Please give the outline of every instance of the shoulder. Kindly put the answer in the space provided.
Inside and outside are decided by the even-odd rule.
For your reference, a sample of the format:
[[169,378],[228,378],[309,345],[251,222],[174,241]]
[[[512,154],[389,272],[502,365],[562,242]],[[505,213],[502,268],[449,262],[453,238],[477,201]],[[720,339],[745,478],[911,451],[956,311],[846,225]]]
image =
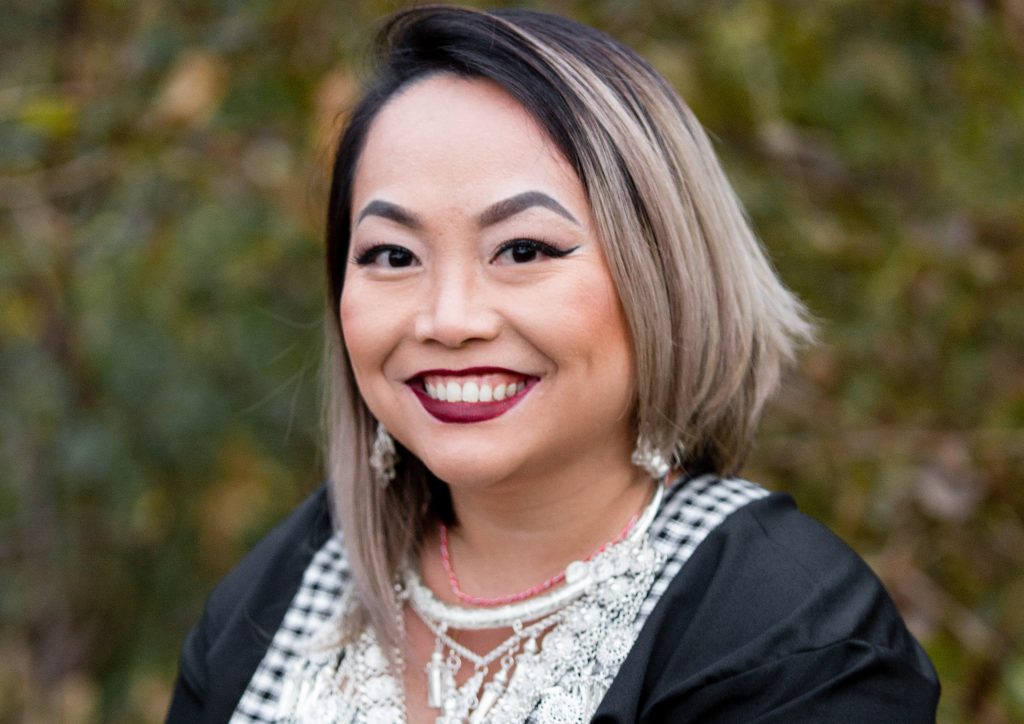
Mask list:
[[[773,656],[814,647],[853,637],[881,645],[898,646],[908,643],[902,620],[880,581],[862,559],[826,527],[800,512],[787,494],[773,494],[740,508],[712,532],[668,591],[664,624],[671,618],[671,608],[686,604],[705,621],[728,625],[715,644],[756,640]],[[782,630],[787,634],[781,641],[768,641],[762,632]],[[695,598],[692,584],[698,581],[704,584],[702,594]]]
[[[932,719],[939,688],[931,663],[906,628],[882,584],[859,556],[821,524],[799,512],[788,494],[772,494],[739,507],[704,538],[682,569],[676,575],[648,619],[606,703],[627,703],[633,721],[708,719],[719,721],[783,720],[788,721],[875,720],[926,721]],[[620,721],[614,717],[594,721]]]
[[303,574],[314,554],[331,536],[332,528],[326,487],[320,487],[259,542],[221,581],[210,594],[200,621],[188,634],[182,648],[178,679],[168,721],[226,721],[269,644],[301,582]]

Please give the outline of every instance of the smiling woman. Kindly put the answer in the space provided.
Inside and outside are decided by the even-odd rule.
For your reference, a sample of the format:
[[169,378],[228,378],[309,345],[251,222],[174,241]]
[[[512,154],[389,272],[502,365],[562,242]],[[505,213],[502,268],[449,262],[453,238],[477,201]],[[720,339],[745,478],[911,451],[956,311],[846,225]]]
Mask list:
[[170,721],[468,722],[857,721],[929,721],[939,691],[932,669],[881,586],[858,556],[796,510],[791,501],[737,477],[763,406],[797,345],[811,336],[801,305],[780,283],[748,225],[700,126],[664,80],[631,51],[591,29],[547,14],[428,7],[396,15],[380,36],[380,73],[357,106],[339,143],[330,202],[327,247],[331,406],[329,491],[313,497],[249,556],[213,593],[203,620],[186,642]]
[[[443,74],[420,79],[389,100],[371,126],[354,177],[352,209],[358,209],[340,301],[340,316],[346,351],[361,395],[370,412],[435,476],[458,489],[454,497],[459,518],[493,531],[498,523],[488,520],[496,503],[519,494],[542,505],[539,495],[561,495],[577,481],[586,480],[591,500],[601,505],[637,476],[628,459],[636,435],[632,414],[635,391],[630,337],[580,179],[530,114],[494,82]],[[531,577],[509,561],[502,576]],[[634,503],[649,493],[649,485],[638,485]]]

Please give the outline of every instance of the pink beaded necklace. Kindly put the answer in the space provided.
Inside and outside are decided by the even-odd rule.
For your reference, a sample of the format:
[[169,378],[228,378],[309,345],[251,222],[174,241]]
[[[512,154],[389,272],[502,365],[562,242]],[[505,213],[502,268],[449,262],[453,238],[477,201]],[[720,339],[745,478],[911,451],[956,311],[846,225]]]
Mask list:
[[[483,597],[471,595],[463,591],[457,577],[452,564],[448,544],[448,532],[445,524],[441,523],[439,527],[440,539],[440,553],[444,569],[447,575],[451,591],[460,602],[477,606],[495,606],[513,603],[530,598],[550,589],[563,581],[566,575],[565,570],[538,584],[520,592],[496,597]],[[587,562],[610,546],[620,542],[627,536],[640,516],[639,512],[631,518],[619,534],[614,539],[603,544],[584,559]]]

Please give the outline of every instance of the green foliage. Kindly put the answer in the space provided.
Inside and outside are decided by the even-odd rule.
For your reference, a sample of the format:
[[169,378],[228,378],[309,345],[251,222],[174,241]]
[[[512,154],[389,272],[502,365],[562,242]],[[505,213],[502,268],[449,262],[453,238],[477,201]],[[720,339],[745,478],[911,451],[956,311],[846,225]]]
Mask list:
[[[321,480],[317,409],[323,299],[320,240],[329,153],[338,119],[357,90],[370,31],[398,2],[154,2],[14,0],[0,25],[0,466],[0,558],[6,571],[0,602],[0,721],[161,721],[181,638],[200,610],[204,594],[260,534]],[[944,681],[943,721],[1006,722],[1024,718],[1024,582],[1024,119],[1024,19],[1018,3],[824,1],[811,3],[567,0],[530,5],[571,15],[608,31],[641,52],[669,77],[714,135],[725,165],[781,273],[821,320],[822,344],[809,351],[768,413],[747,475],[787,491],[869,558],[933,657]]]

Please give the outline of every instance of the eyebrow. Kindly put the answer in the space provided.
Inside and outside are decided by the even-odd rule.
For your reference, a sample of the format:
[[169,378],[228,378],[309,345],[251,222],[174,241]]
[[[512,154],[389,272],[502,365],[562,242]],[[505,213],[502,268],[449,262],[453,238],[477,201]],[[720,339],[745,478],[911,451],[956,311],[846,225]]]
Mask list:
[[531,207],[538,206],[549,209],[579,226],[579,221],[563,206],[553,198],[540,191],[527,191],[498,202],[484,210],[477,218],[478,224],[483,228],[500,222]]
[[[533,190],[521,193],[495,203],[483,211],[477,218],[477,223],[482,227],[494,225],[530,208],[539,206],[550,210],[578,225],[579,221],[562,205],[550,196],[542,192]],[[378,216],[415,230],[422,229],[423,225],[420,219],[413,213],[396,204],[378,199],[367,204],[357,216],[356,225],[368,216]]]
[[356,222],[358,224],[367,216],[378,216],[395,222],[412,229],[421,229],[423,225],[419,218],[411,212],[395,204],[380,200],[373,200],[365,206],[358,215]]

